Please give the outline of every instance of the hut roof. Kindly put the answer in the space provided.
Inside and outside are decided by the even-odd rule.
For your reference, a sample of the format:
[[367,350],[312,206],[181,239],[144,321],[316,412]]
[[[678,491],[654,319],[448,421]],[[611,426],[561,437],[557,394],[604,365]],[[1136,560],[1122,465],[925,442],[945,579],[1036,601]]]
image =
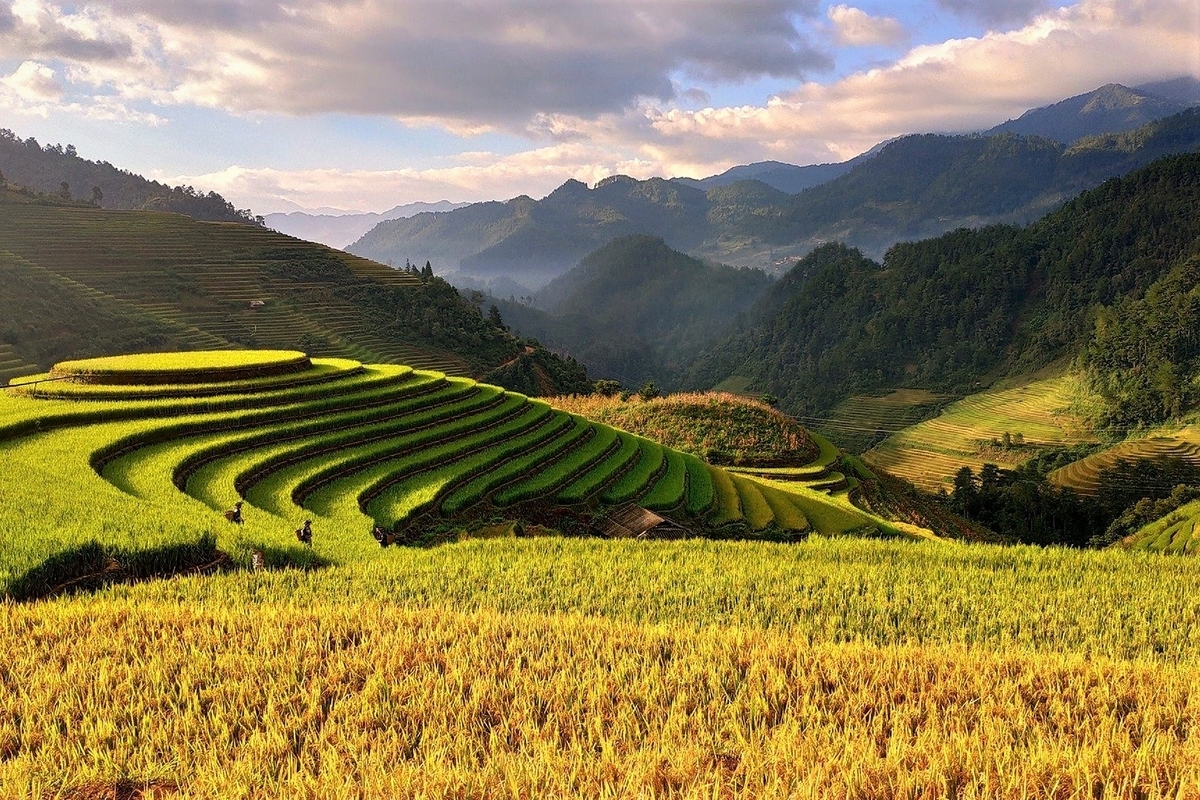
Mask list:
[[632,503],[616,509],[598,523],[599,532],[609,538],[640,538],[657,531],[686,534],[687,530],[649,510]]

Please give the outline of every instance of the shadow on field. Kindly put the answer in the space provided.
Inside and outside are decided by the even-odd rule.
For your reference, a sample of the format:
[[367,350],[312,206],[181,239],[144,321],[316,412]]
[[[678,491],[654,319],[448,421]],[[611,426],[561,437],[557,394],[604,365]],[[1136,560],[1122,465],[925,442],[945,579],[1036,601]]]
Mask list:
[[250,543],[250,552],[262,553],[262,566],[258,567],[255,563],[254,556],[250,557],[251,568],[272,570],[289,569],[297,569],[302,570],[319,569],[331,566],[333,562],[316,554],[309,548],[294,546],[279,546],[264,544]]
[[55,554],[11,583],[7,591],[8,596],[19,601],[28,601],[87,591],[94,591],[112,583],[132,582],[190,574],[208,573],[230,568],[233,563],[227,554],[217,549],[215,537],[204,535],[196,541],[141,551],[109,551],[98,543],[92,542]]
[[[109,550],[95,542],[55,554],[14,581],[7,588],[7,597],[20,602],[31,601],[99,590],[111,584],[130,583],[190,575],[208,574],[239,569],[239,564],[229,554],[217,548],[215,537],[206,534],[196,541],[148,550],[133,551]],[[263,545],[253,548],[263,554],[263,569],[318,569],[330,566],[332,562],[315,554],[307,548]]]

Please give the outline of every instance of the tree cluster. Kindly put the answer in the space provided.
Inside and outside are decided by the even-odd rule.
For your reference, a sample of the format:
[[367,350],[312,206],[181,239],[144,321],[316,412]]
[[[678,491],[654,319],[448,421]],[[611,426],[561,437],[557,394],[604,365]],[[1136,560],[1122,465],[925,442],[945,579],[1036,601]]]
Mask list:
[[1107,401],[1102,422],[1120,429],[1156,423],[1170,417],[1177,418],[1200,399],[1195,379],[1200,372],[1200,257],[1192,257],[1181,263],[1157,281],[1140,297],[1126,297],[1115,305],[1098,309],[1093,333],[1079,360],[1091,385]]
[[0,128],[0,167],[9,180],[64,200],[76,200],[111,209],[172,211],[203,220],[263,224],[249,209],[238,209],[216,192],[201,192],[190,186],[169,186],[118,168],[107,162],[82,159],[72,144],[40,144],[33,136],[23,140],[10,130]]
[[1048,483],[1036,462],[1014,470],[1005,470],[986,463],[977,474],[965,465],[956,474],[951,494],[941,496],[951,510],[1002,535],[1024,543],[1078,547],[1109,545],[1200,495],[1200,468],[1178,458],[1155,461],[1120,462],[1099,476],[1095,493],[1084,495]]

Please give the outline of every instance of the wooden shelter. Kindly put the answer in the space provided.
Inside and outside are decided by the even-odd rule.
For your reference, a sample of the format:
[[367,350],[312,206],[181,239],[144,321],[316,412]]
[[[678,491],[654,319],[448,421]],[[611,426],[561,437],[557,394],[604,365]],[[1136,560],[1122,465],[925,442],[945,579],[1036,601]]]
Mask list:
[[693,536],[692,532],[672,521],[633,503],[630,503],[615,509],[595,524],[599,533],[607,538],[675,539]]

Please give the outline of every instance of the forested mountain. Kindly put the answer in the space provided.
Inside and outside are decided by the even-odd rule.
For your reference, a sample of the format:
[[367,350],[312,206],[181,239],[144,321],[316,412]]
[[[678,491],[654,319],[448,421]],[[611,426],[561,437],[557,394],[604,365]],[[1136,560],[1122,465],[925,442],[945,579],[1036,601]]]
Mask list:
[[709,387],[734,374],[750,378],[757,390],[773,392],[793,411],[827,409],[847,395],[906,385],[963,393],[996,375],[1023,372],[1084,351],[1097,379],[1114,381],[1106,388],[1115,421],[1149,420],[1172,411],[1196,370],[1193,260],[1200,252],[1200,154],[1172,156],[1085,193],[1029,227],[998,226],[953,232],[934,239],[895,245],[880,264],[847,246],[829,243],[803,259],[760,300],[737,332],[706,352],[690,372],[687,383]]
[[6,180],[43,192],[58,194],[65,198],[88,202],[103,208],[126,210],[157,210],[181,213],[199,220],[262,224],[248,209],[240,210],[216,192],[203,193],[190,186],[169,186],[118,168],[107,162],[87,160],[79,156],[73,145],[41,145],[32,137],[23,140],[10,130],[0,128],[0,172]]
[[486,284],[503,276],[536,289],[612,238],[638,233],[660,236],[671,247],[704,259],[777,270],[825,241],[843,241],[876,258],[895,242],[933,236],[956,228],[1031,221],[1087,188],[1170,154],[1200,149],[1200,112],[1192,109],[1125,133],[1084,138],[1069,146],[1043,137],[1013,134],[953,136],[915,135],[893,141],[840,177],[792,196],[758,181],[743,181],[705,191],[673,181],[612,177],[591,188],[571,180],[539,202],[524,196],[505,202],[474,204],[452,212],[381,223],[348,250],[374,259],[396,264],[433,258],[466,283]]
[[1125,132],[1165,117],[1182,112],[1197,103],[1165,98],[1144,89],[1134,89],[1118,84],[1108,84],[1093,91],[1070,98],[1054,104],[1028,111],[1016,119],[1009,120],[989,130],[989,134],[1008,132],[1046,137],[1062,143],[1068,143],[1087,136]]
[[662,380],[668,371],[667,361],[688,360],[715,332],[732,324],[737,315],[750,307],[772,282],[764,272],[706,263],[671,249],[662,239],[641,234],[617,239],[584,258],[577,267],[553,281],[531,299],[536,307],[512,302],[497,303],[505,321],[522,335],[532,336],[548,346],[571,353],[596,377],[617,379],[632,389],[646,380]]
[[662,179],[639,181],[619,175],[600,182],[592,189],[572,179],[538,202],[524,195],[506,202],[477,203],[445,214],[419,214],[412,218],[381,223],[347,250],[387,262],[402,263],[407,257],[422,262],[430,255],[468,275],[485,280],[504,276],[531,288],[538,288],[573,266],[586,255],[615,238],[636,233],[659,235],[676,249],[693,250],[701,246],[707,229],[706,218],[710,206],[704,191]]

